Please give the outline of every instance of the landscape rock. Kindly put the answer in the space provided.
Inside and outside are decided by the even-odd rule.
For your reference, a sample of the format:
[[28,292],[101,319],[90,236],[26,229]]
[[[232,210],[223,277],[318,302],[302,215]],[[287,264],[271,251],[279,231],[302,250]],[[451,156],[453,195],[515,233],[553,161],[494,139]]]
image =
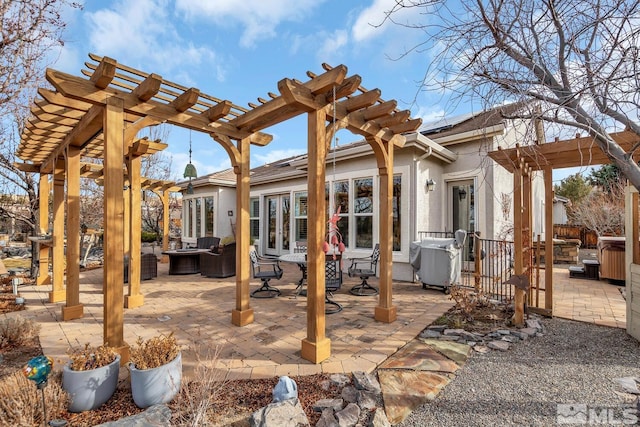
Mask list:
[[96,425],[100,427],[149,427],[166,426],[170,425],[171,419],[171,410],[164,404],[158,404],[150,407],[143,412],[138,414],[123,418],[118,420]]
[[333,410],[341,410],[344,403],[343,399],[321,399],[316,402],[313,406],[313,410],[317,412],[323,412],[326,408],[330,408]]
[[255,427],[279,427],[283,426],[296,427],[301,427],[310,426],[309,421],[298,399],[291,399],[278,402],[272,403],[260,409],[252,414],[249,420],[250,426]]
[[375,412],[368,425],[368,427],[391,427],[391,424],[386,416],[385,411],[381,408],[376,408]]
[[345,408],[340,411],[334,413],[338,421],[338,425],[341,427],[353,427],[358,423],[360,415],[360,407],[353,403],[349,403]]
[[376,378],[375,373],[371,374],[366,373],[361,371],[353,372],[353,379],[355,387],[360,390],[364,390],[373,391],[379,393],[381,389],[380,384]]
[[507,351],[510,347],[510,343],[509,343],[505,341],[492,341],[487,344],[487,348],[503,351]]
[[351,386],[347,386],[343,388],[341,392],[341,396],[344,400],[345,401],[349,403],[357,403],[358,397],[358,391],[355,387]]
[[338,421],[336,417],[332,408],[325,408],[322,412],[321,416],[317,423],[316,422],[316,427],[339,427]]

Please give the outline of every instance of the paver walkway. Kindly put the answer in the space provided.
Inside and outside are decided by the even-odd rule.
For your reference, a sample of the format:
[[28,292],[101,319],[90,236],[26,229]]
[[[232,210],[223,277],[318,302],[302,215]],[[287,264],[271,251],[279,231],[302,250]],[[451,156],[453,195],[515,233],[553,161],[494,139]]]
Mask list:
[[[326,334],[331,339],[332,356],[320,364],[313,364],[300,357],[301,340],[306,337],[306,298],[294,295],[300,272],[294,265],[286,265],[283,280],[271,282],[283,291],[281,297],[269,299],[252,299],[251,304],[255,311],[255,322],[242,328],[231,325],[230,318],[235,302],[235,279],[210,279],[197,275],[169,276],[167,264],[159,264],[159,277],[142,283],[145,305],[135,309],[125,309],[125,340],[132,344],[137,339],[173,332],[184,347],[183,358],[185,375],[191,374],[198,363],[213,363],[221,378],[266,378],[326,373],[377,372],[382,387],[387,415],[393,423],[401,422],[415,407],[435,398],[465,362],[471,351],[468,345],[417,338],[418,334],[453,305],[448,296],[437,290],[424,290],[419,283],[394,282],[394,303],[398,309],[398,320],[390,324],[373,321],[373,312],[378,297],[359,297],[349,294],[348,289],[359,281],[347,277],[342,289],[333,298],[344,306],[343,312],[326,316]],[[19,314],[38,320],[42,326],[41,341],[43,352],[58,361],[58,367],[66,358],[66,350],[71,346],[80,346],[85,343],[100,344],[102,340],[102,269],[81,272],[81,301],[84,305],[84,318],[66,322],[60,321],[62,304],[47,303],[49,287],[23,286],[20,291],[27,301],[29,309]],[[570,278],[565,268],[555,268],[554,273],[554,316],[615,327],[625,328],[626,308],[619,286],[603,281]],[[252,282],[252,289],[259,285]]]

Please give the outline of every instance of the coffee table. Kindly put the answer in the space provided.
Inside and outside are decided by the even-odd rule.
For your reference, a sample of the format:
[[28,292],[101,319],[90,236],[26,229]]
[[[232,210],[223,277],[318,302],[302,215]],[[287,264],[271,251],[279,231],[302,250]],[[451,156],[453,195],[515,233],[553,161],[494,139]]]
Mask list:
[[200,273],[200,254],[202,253],[209,252],[209,249],[192,249],[181,249],[162,252],[163,255],[169,255],[169,275],[176,275]]

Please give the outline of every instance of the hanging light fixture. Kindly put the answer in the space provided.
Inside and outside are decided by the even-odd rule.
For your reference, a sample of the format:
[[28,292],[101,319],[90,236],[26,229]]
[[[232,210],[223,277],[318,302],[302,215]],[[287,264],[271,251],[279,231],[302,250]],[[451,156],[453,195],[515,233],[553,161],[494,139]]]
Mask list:
[[191,133],[190,129],[189,140],[189,162],[186,166],[183,176],[185,178],[189,178],[189,183],[187,187],[187,194],[194,194],[193,186],[190,179],[197,177],[197,172],[195,167],[192,163],[192,148]]

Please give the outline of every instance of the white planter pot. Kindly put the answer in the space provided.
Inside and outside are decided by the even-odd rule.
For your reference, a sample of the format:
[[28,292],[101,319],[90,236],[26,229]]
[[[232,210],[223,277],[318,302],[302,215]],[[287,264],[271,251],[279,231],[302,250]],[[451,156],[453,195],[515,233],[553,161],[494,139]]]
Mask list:
[[71,369],[68,364],[64,365],[63,370],[63,389],[70,395],[70,402],[68,408],[69,412],[79,412],[96,409],[109,400],[116,390],[118,381],[120,362],[120,354],[112,363],[103,367],[85,371],[75,371]]
[[143,370],[136,369],[133,363],[129,363],[131,379],[131,389],[134,401],[137,406],[143,409],[156,404],[166,403],[172,400],[180,390],[181,386],[182,370],[181,352],[173,361],[159,367]]

